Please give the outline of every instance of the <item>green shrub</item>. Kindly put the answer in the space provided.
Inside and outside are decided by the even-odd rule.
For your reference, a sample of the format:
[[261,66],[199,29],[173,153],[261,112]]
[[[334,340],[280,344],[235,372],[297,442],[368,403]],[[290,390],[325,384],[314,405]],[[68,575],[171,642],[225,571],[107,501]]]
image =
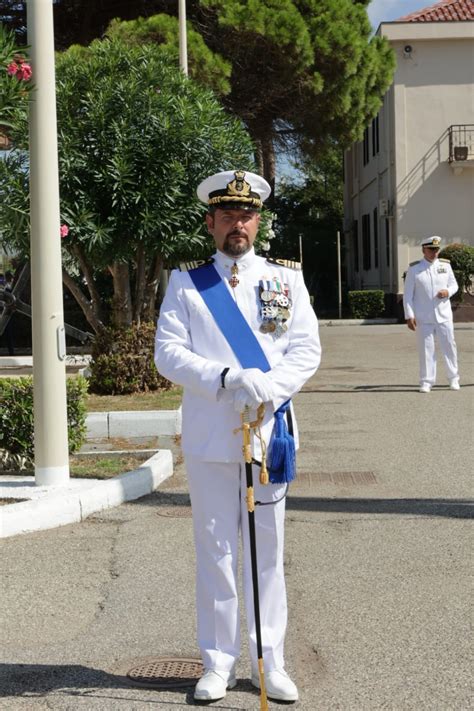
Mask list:
[[[34,458],[34,427],[33,404],[33,377],[23,377],[19,378],[0,378],[0,450],[3,450],[4,467],[9,459],[18,466],[32,463]],[[87,381],[82,376],[74,378],[68,378],[66,382],[67,396],[68,438],[69,452],[73,453],[79,450],[85,440],[86,434],[86,412],[85,399],[87,391]]]
[[142,323],[119,329],[111,327],[105,329],[95,338],[92,350],[92,359],[89,366],[91,372],[89,387],[90,391],[99,394],[128,394],[136,392],[144,392],[162,389],[167,390],[172,387],[171,382],[159,374],[154,363],[154,349],[155,327],[153,323]]
[[474,275],[474,247],[458,243],[453,243],[442,250],[439,255],[440,258],[444,258],[449,260],[459,286],[459,290],[452,298],[456,301],[462,301],[464,292],[470,290],[472,286],[472,279]]
[[352,318],[365,319],[376,318],[382,315],[385,309],[384,294],[383,290],[362,290],[358,291],[348,291],[348,297]]

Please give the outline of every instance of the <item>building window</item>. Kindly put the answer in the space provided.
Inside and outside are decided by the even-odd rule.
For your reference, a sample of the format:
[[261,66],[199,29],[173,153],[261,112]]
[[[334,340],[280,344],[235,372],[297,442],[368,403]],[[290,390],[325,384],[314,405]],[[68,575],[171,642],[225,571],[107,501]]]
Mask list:
[[354,219],[353,226],[353,240],[354,262],[354,268],[355,272],[359,272],[359,256],[358,233],[358,221]]
[[369,130],[367,127],[364,131],[363,144],[363,165],[366,165],[369,161]]
[[376,207],[373,211],[373,225],[374,247],[374,267],[378,269],[379,263],[379,255],[378,232],[378,211]]
[[371,269],[371,245],[370,222],[370,214],[366,214],[362,216],[362,256],[363,270],[367,271]]
[[379,153],[379,116],[377,115],[372,122],[372,155],[374,156]]
[[389,267],[391,262],[390,257],[390,230],[389,221],[387,218],[385,221],[385,244],[386,262],[386,266]]

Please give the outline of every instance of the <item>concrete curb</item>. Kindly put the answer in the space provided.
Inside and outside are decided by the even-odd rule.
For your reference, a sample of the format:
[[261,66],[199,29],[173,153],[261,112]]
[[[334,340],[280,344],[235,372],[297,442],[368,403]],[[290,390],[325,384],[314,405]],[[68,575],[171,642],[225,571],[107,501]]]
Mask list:
[[366,325],[381,325],[396,324],[401,323],[398,319],[394,318],[389,318],[385,319],[379,318],[381,319],[330,319],[326,320],[322,319],[318,321],[321,326],[343,326]]
[[86,417],[87,439],[105,439],[115,437],[139,437],[168,436],[181,434],[181,407],[177,410],[136,411],[90,412]]
[[[4,367],[33,367],[33,358],[30,354],[29,356],[0,356],[0,364]],[[87,354],[83,355],[84,354],[68,354],[65,359],[66,366],[83,366],[85,369],[89,364],[92,356]]]
[[34,531],[49,529],[68,524],[82,521],[92,514],[108,508],[117,506],[124,502],[137,499],[152,492],[174,472],[171,450],[160,450],[135,470],[124,473],[105,481],[72,479],[66,487],[35,487],[34,477],[0,477],[0,496],[4,498],[27,498],[35,496],[30,500],[0,507],[0,539]]

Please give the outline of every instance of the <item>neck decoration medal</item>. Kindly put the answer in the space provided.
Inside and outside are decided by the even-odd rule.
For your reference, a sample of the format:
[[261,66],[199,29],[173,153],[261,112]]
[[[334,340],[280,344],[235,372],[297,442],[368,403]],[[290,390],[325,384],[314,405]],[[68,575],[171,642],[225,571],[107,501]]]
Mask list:
[[237,276],[238,272],[238,267],[236,263],[234,263],[231,268],[231,273],[232,275],[230,279],[229,278],[229,283],[232,288],[234,288],[239,284],[239,280]]
[[287,331],[287,326],[285,322],[289,319],[290,315],[291,301],[288,285],[283,283],[275,276],[272,280],[261,279],[259,283],[260,313],[262,320],[260,327],[260,332],[265,333],[272,334],[274,338],[278,338]]

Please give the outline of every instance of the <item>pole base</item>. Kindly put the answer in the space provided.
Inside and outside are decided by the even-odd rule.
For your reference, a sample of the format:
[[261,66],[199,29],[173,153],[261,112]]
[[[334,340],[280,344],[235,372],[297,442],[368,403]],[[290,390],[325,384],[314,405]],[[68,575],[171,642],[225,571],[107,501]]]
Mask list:
[[35,486],[54,486],[67,485],[69,482],[70,471],[69,473],[69,464],[57,467],[35,467]]

